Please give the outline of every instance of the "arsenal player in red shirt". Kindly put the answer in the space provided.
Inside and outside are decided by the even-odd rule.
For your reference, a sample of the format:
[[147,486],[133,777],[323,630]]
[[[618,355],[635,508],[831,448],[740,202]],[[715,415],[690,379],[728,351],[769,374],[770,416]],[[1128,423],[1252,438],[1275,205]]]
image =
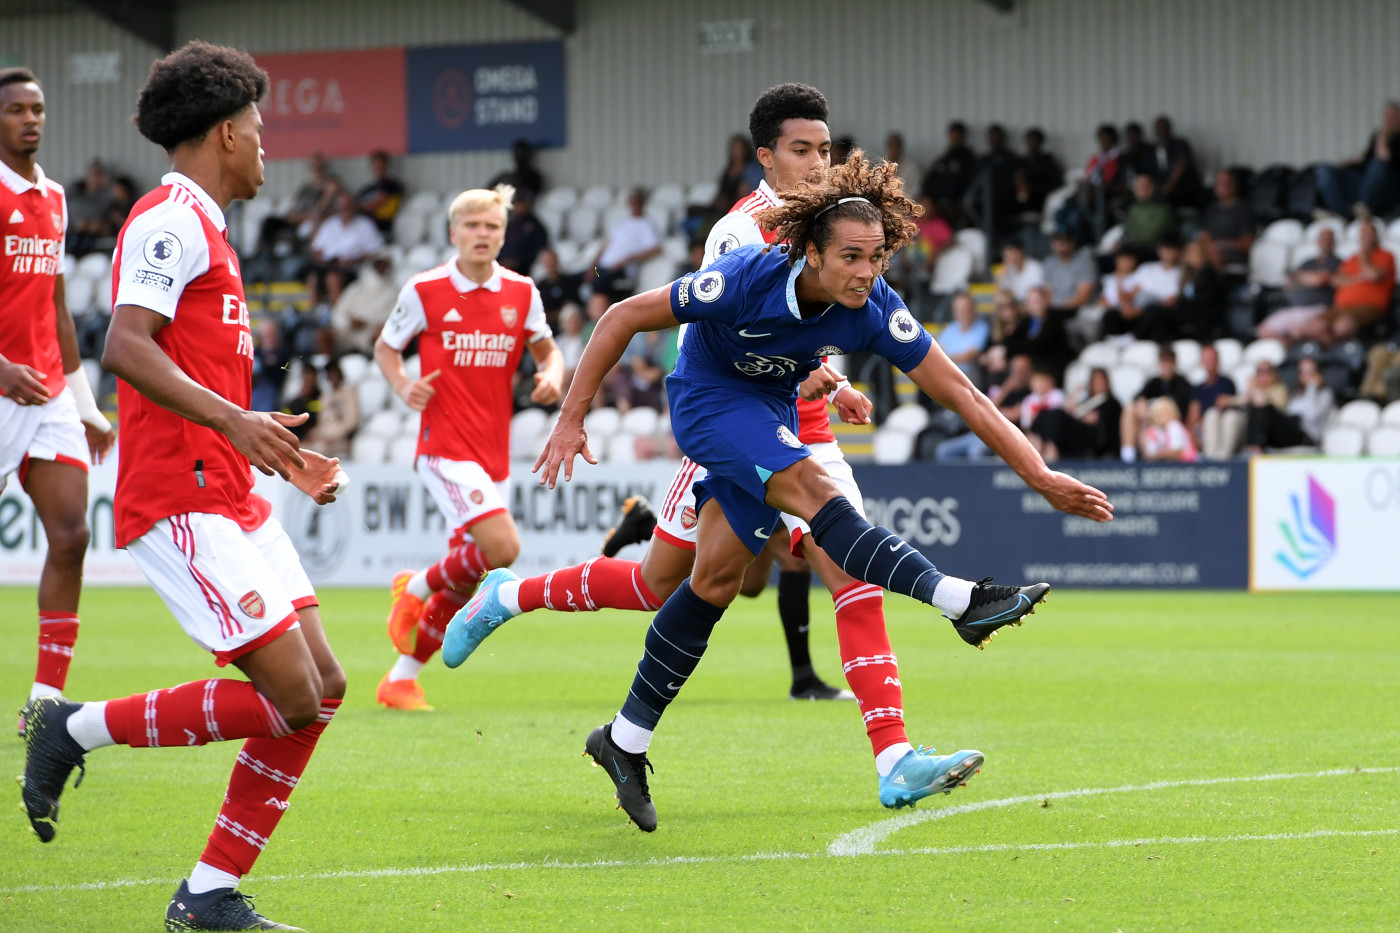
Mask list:
[[49,696],[26,706],[28,752],[21,793],[32,826],[43,841],[53,839],[64,782],[92,749],[114,744],[155,747],[244,739],[208,846],[167,907],[166,928],[208,930],[282,929],[256,912],[237,886],[268,842],[322,732],[341,702],[346,679],[325,637],[314,594],[287,535],[252,489],[251,467],[283,476],[319,503],[330,502],[345,480],[335,460],[301,449],[289,428],[306,417],[250,412],[253,343],[237,257],[227,242],[224,211],[232,201],[254,197],[263,179],[260,117],[256,103],[268,89],[268,76],[242,51],[195,42],[155,63],[137,102],[136,125],[142,135],[166,149],[172,168],[159,187],[139,200],[119,235],[113,269],[114,313],[102,362],[123,380],[119,386],[119,475],[114,507],[118,546],[126,547],[188,635],[221,665],[234,664],[248,679],[212,678],[105,702],[75,703]]
[[[44,527],[48,545],[38,590],[39,630],[38,664],[30,698],[62,694],[78,631],[77,612],[89,532],[86,520],[88,461],[101,462],[114,442],[111,426],[98,409],[81,367],[74,325],[66,304],[62,271],[67,210],[63,188],[46,177],[36,160],[46,118],[44,94],[34,74],[25,68],[0,69],[0,231],[5,249],[0,259],[0,439],[0,490],[15,469]],[[26,724],[21,716],[19,730],[23,736]]]
[[[457,195],[449,209],[450,235],[459,256],[406,282],[376,344],[375,357],[391,386],[412,409],[422,412],[415,468],[452,530],[449,554],[427,570],[401,572],[393,580],[389,635],[401,657],[377,687],[378,703],[407,711],[429,709],[416,676],[441,645],[448,621],[469,599],[480,577],[489,569],[509,566],[518,556],[521,539],[509,511],[509,427],[513,409],[512,381],[527,346],[537,366],[531,401],[548,406],[560,398],[564,363],[546,322],[541,297],[532,280],[497,264],[514,189],[503,184],[492,190],[472,189]],[[412,380],[405,371],[402,352],[417,336],[422,377]]]

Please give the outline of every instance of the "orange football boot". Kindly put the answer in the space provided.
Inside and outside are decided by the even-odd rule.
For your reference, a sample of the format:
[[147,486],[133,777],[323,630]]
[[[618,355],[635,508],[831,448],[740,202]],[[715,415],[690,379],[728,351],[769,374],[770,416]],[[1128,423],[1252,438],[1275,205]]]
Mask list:
[[432,711],[433,707],[426,703],[424,691],[420,684],[414,679],[395,680],[391,681],[386,674],[379,684],[376,695],[378,703],[389,708],[411,711]]
[[406,570],[398,573],[393,577],[391,585],[391,607],[387,623],[389,638],[401,655],[412,655],[416,648],[417,624],[424,608],[424,601],[406,590],[407,582],[414,576],[414,571]]

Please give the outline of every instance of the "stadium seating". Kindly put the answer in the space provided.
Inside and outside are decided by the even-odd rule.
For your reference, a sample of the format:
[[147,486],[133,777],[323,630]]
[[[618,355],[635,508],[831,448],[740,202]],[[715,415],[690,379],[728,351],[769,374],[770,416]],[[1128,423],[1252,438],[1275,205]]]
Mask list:
[[1109,370],[1110,386],[1115,397],[1120,400],[1125,401],[1135,398],[1141,390],[1149,377],[1147,371],[1135,365],[1119,363]]
[[1330,426],[1325,430],[1321,447],[1324,454],[1329,456],[1350,457],[1360,456],[1364,452],[1366,432],[1362,429],[1353,425],[1339,424]]
[[565,217],[564,226],[564,232],[567,239],[578,241],[588,241],[600,235],[600,209],[586,203],[581,203],[569,211]]
[[417,441],[416,436],[402,434],[389,441],[386,462],[394,465],[412,468],[415,460]]
[[354,437],[351,444],[351,459],[357,463],[376,464],[383,463],[386,457],[388,446],[386,439],[379,436],[366,434],[361,430]]
[[1400,456],[1400,426],[1390,425],[1380,425],[1368,432],[1366,442],[1366,453],[1371,456]]
[[873,459],[875,463],[896,465],[908,462],[914,450],[916,435],[896,428],[881,427],[874,433],[873,450]]
[[954,245],[943,251],[938,257],[929,288],[932,294],[940,296],[948,296],[964,290],[968,287],[975,263],[972,253],[962,246]]
[[[1286,284],[1291,248],[1283,243],[1269,240],[1260,240],[1251,247],[1249,258],[1249,279],[1259,285],[1272,288],[1281,288]],[[1285,223],[1288,221],[1279,221],[1276,223]]]
[[1264,230],[1260,238],[1261,242],[1271,242],[1280,244],[1290,249],[1305,241],[1305,231],[1302,223],[1298,220],[1291,218],[1284,218],[1270,223]]
[[986,235],[982,230],[975,228],[969,228],[957,231],[954,241],[969,252],[973,258],[973,273],[979,276],[985,276],[988,271],[989,258],[987,253],[988,245]]
[[1266,360],[1276,366],[1282,365],[1287,355],[1287,349],[1280,341],[1265,338],[1253,341],[1243,349],[1242,362],[1253,365],[1262,360]]
[[1400,426],[1400,401],[1393,401],[1385,406],[1381,413],[1380,422],[1382,425],[1393,426]]
[[584,417],[584,429],[591,439],[601,447],[603,442],[619,430],[621,419],[619,412],[615,408],[605,407],[592,410]]
[[579,204],[601,212],[605,210],[614,203],[619,193],[611,186],[598,184],[587,187],[581,193],[579,197]]
[[916,435],[928,425],[930,418],[928,410],[921,405],[914,403],[904,403],[893,408],[883,422],[882,427],[903,432],[910,435]]
[[1343,425],[1353,426],[1367,432],[1380,424],[1381,409],[1378,403],[1368,399],[1355,399],[1341,406],[1336,415],[1336,423]]

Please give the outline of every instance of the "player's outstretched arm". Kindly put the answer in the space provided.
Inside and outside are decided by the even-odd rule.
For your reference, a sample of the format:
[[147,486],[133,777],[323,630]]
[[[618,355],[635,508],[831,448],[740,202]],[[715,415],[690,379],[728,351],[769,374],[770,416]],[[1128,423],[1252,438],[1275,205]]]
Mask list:
[[994,403],[976,388],[935,342],[931,344],[925,358],[908,374],[918,387],[940,404],[961,416],[971,430],[1014,470],[1034,490],[1042,495],[1058,510],[1100,521],[1111,521],[1113,508],[1104,493],[1065,474],[1050,469],[1021,431],[1003,416]]
[[253,466],[269,476],[274,472],[289,480],[292,470],[306,470],[306,464],[298,451],[298,440],[286,427],[300,424],[308,416],[246,411],[196,382],[177,367],[152,338],[169,319],[150,309],[131,304],[118,306],[114,311],[102,359],[103,366],[157,404],[193,422],[223,433]]
[[540,482],[553,489],[562,465],[565,482],[572,478],[574,457],[581,453],[589,464],[598,462],[588,449],[583,420],[605,376],[619,361],[628,344],[637,333],[661,330],[680,324],[671,309],[670,296],[671,285],[662,287],[630,297],[611,307],[600,319],[584,350],[555,426],[532,471],[540,474]]

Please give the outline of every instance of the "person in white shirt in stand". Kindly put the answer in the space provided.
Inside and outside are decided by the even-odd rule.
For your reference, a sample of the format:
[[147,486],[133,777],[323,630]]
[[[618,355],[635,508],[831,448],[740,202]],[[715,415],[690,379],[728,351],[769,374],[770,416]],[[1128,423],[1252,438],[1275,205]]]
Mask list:
[[646,190],[634,187],[628,194],[629,216],[619,220],[608,230],[603,244],[585,274],[585,281],[591,283],[593,291],[587,309],[590,320],[597,321],[612,303],[630,295],[636,280],[637,267],[661,252],[661,239],[655,227],[643,213],[647,198]]
[[1025,255],[1024,247],[1018,242],[1012,241],[1006,243],[1003,247],[1001,270],[995,279],[998,288],[1009,292],[1020,302],[1024,302],[1031,290],[1045,283],[1044,271],[1040,262]]
[[353,272],[365,258],[385,245],[383,237],[373,221],[359,212],[352,196],[343,192],[337,198],[335,214],[320,225],[311,243],[313,263],[308,279],[309,299],[313,307],[320,303],[323,293],[326,301],[333,305],[339,300],[348,273]]

